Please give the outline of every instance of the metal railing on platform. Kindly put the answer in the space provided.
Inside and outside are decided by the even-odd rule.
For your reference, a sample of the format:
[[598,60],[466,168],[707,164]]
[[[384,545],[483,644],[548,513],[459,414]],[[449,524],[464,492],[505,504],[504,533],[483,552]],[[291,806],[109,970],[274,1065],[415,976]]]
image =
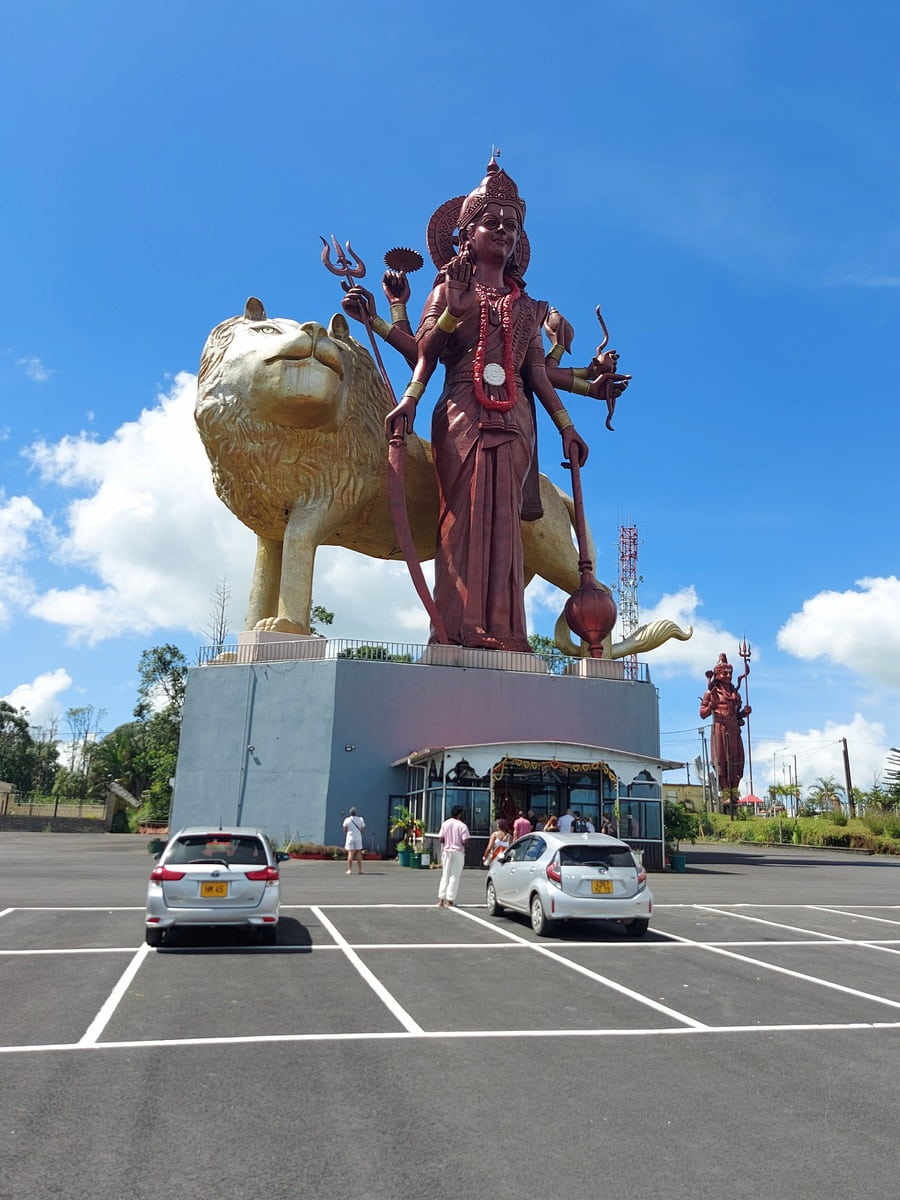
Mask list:
[[312,637],[259,642],[227,643],[199,647],[198,666],[228,666],[277,661],[316,661],[340,659],[357,661],[418,665],[463,666],[476,669],[499,669],[528,672],[543,671],[553,675],[595,677],[632,681],[650,682],[648,664],[638,663],[636,676],[628,671],[624,660],[590,659],[545,652],[522,653],[444,646]]

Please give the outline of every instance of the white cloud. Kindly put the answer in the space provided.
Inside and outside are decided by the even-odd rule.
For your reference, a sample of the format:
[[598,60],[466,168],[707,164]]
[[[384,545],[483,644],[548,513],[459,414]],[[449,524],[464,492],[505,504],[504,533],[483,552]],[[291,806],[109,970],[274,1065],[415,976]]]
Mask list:
[[5,501],[0,496],[0,624],[7,624],[11,618],[13,611],[23,609],[33,597],[33,587],[23,565],[30,552],[30,538],[35,530],[43,526],[43,513],[28,497],[15,496]]
[[3,698],[14,708],[28,710],[30,724],[36,726],[46,725],[50,718],[59,712],[58,696],[72,686],[72,678],[64,668],[57,668],[56,670],[39,675],[30,683],[19,685]]
[[[882,773],[888,748],[884,724],[877,721],[869,721],[857,712],[849,722],[826,721],[822,729],[809,729],[803,733],[787,729],[782,740],[753,742],[755,793],[762,795],[770,783],[787,783],[793,771],[795,756],[797,777],[803,794],[817,779],[832,776],[843,788],[845,778],[842,739],[846,738],[852,786],[867,790],[871,787],[874,777]],[[744,791],[749,790],[745,779]]]
[[866,578],[856,581],[857,590],[822,592],[805,601],[800,612],[792,615],[778,633],[777,641],[780,648],[803,660],[824,659],[847,668],[867,680],[895,687],[900,686],[900,578],[891,576],[882,578]]
[[224,576],[244,603],[254,551],[253,536],[225,508],[213,493],[209,465],[193,423],[196,378],[183,372],[176,377],[169,393],[159,396],[156,406],[120,428],[104,443],[82,434],[31,446],[30,455],[45,481],[89,493],[71,502],[57,555],[62,562],[86,569],[100,581],[101,587],[83,583],[68,589],[53,589],[35,598],[31,614],[67,628],[71,640],[93,643],[128,632],[148,632],[156,628],[201,628],[206,622],[216,581]]
[[30,355],[17,359],[15,364],[22,368],[28,378],[35,382],[45,382],[49,380],[54,373],[52,369],[46,368],[38,357]]
[[[736,652],[742,637],[725,630],[715,623],[699,616],[698,612],[703,603],[692,585],[670,594],[664,594],[653,608],[640,608],[639,621],[641,625],[664,619],[673,620],[683,628],[693,626],[693,636],[686,642],[671,640],[649,654],[649,660],[654,679],[686,675],[696,676],[702,687],[705,671],[713,667],[720,653],[725,652],[735,668],[735,678],[744,668]],[[759,652],[753,647],[753,663],[757,661]]]

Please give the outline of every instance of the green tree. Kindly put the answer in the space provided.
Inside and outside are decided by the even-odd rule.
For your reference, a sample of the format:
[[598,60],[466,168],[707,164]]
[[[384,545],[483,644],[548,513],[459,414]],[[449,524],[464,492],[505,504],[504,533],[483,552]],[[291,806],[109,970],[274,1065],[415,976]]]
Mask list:
[[33,789],[37,755],[28,720],[28,710],[13,708],[6,700],[0,700],[0,780],[9,783],[20,793],[28,793]]
[[814,784],[809,787],[807,794],[807,802],[820,809],[826,809],[830,806],[833,812],[842,812],[842,797],[844,793],[844,788],[837,784],[833,776],[827,777],[819,777]]
[[183,653],[171,643],[143,651],[138,667],[140,678],[137,703],[134,712],[141,727],[139,738],[142,771],[147,783],[140,793],[145,805],[140,813],[151,819],[167,819],[171,802],[171,779],[175,773],[188,666]]
[[568,659],[558,648],[552,638],[539,634],[531,634],[528,639],[529,644],[536,655],[542,659],[547,664],[548,670],[551,674],[563,674],[568,664]]
[[317,622],[323,625],[331,625],[334,620],[334,614],[320,605],[313,604],[310,610],[310,630],[312,634],[318,633]]

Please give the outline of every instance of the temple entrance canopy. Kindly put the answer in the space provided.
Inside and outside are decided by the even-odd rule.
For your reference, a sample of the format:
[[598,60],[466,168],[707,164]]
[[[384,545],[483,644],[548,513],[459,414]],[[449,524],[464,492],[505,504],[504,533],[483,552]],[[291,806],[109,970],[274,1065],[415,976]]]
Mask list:
[[538,828],[552,815],[561,816],[569,810],[577,810],[599,830],[604,819],[610,820],[621,837],[643,852],[647,867],[661,869],[663,864],[662,771],[677,764],[603,747],[558,743],[531,742],[421,749],[394,763],[408,768],[407,804],[420,821],[426,837],[435,838],[441,824],[455,806],[460,806],[471,833],[467,865],[478,865],[491,830],[500,816],[513,820],[520,810],[530,815]]

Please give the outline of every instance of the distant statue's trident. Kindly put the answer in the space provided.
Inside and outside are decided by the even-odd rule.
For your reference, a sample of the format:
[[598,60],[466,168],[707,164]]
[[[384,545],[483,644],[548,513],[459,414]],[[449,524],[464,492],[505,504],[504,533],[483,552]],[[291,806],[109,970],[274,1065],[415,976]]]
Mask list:
[[[740,644],[738,653],[744,662],[745,670],[736,682],[738,687],[743,679],[744,684],[745,706],[749,710],[748,678],[750,671],[751,647],[745,637]],[[750,795],[755,795],[753,781],[752,759],[749,711],[744,719],[746,724],[747,732],[747,760],[750,790]]]

